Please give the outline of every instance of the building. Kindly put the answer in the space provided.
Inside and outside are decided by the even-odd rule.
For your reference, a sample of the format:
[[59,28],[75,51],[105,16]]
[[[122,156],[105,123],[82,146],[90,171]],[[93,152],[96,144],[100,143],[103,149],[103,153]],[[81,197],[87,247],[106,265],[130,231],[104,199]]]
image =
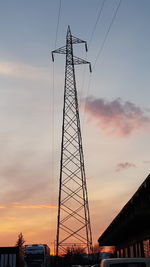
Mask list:
[[136,192],[119,213],[104,232],[99,238],[98,241],[100,246],[115,246],[117,251],[117,256],[120,257],[134,257],[132,256],[139,257],[150,256],[150,173],[145,181],[141,185]]
[[19,247],[0,247],[0,267],[22,267],[24,266],[23,262],[23,258],[22,251]]

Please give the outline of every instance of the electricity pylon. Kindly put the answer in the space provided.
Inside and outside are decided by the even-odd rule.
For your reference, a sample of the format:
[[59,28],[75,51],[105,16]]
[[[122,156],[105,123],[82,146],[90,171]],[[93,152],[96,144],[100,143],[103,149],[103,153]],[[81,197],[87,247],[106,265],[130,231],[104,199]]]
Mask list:
[[60,168],[59,196],[58,203],[57,231],[56,242],[56,254],[59,255],[64,254],[70,249],[76,249],[81,246],[88,253],[90,252],[92,244],[92,236],[88,200],[88,195],[87,190],[82,143],[80,124],[78,101],[77,95],[74,65],[83,64],[89,64],[90,70],[91,73],[91,63],[84,60],[73,55],[73,44],[84,43],[87,52],[87,46],[86,42],[75,37],[71,33],[69,25],[68,27],[66,38],[66,45],[56,50],[52,51],[52,59],[54,62],[54,53],[62,54],[66,54],[65,78],[64,95],[63,120],[62,129],[61,155]]

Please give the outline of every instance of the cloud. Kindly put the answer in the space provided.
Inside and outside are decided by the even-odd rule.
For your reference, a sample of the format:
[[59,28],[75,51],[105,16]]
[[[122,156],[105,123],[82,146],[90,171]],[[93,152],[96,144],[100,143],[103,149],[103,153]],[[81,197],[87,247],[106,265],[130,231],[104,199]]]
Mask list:
[[127,169],[131,168],[136,167],[135,164],[127,162],[123,162],[125,163],[118,163],[116,168],[116,172],[126,169]]
[[147,164],[148,163],[149,165],[150,161],[150,160],[146,160],[142,162]]
[[5,217],[2,218],[10,221],[13,221],[17,219],[15,216],[7,216]]
[[5,209],[6,207],[2,205],[0,205],[0,209]]
[[[9,204],[10,203],[13,201],[19,202],[31,199],[34,197],[35,198],[37,198],[37,195],[41,197],[42,192],[45,192],[46,194],[46,188],[47,188],[44,182],[38,182],[34,185],[30,186],[28,181],[26,186],[24,181],[22,181],[22,187],[19,183],[16,187],[16,189],[12,188],[7,191],[6,190],[4,194],[2,194],[2,199],[3,203]],[[10,186],[10,182],[8,185]]]
[[[34,198],[38,200],[40,196],[46,204],[47,202],[48,196],[50,189],[51,185],[49,184],[50,168],[50,157],[46,150],[41,151],[39,148],[38,154],[36,150],[34,152],[34,144],[32,143],[31,151],[30,148],[24,152],[23,146],[22,144],[21,151],[18,148],[16,152],[12,147],[5,147],[6,153],[3,149],[3,159],[1,163],[0,170],[0,204],[3,205],[9,204],[13,202],[21,202],[32,201]],[[8,158],[8,151],[9,153],[9,161]]]
[[49,208],[50,209],[54,209],[59,208],[57,206],[45,204],[46,205],[24,205],[18,204],[20,205],[17,204],[16,206],[16,203],[14,207],[16,208],[25,209],[45,209]]
[[39,80],[46,81],[44,80],[49,81],[50,77],[49,72],[51,71],[47,68],[42,68],[25,64],[18,63],[14,62],[4,61],[2,62],[0,62],[0,75],[24,78],[39,81]]
[[143,110],[139,107],[135,105],[135,104],[128,101],[124,102],[119,98],[112,101],[108,101],[102,98],[96,99],[92,97],[86,97],[88,98],[81,100],[83,101],[81,102],[85,104],[85,111],[89,116],[89,121],[93,120],[97,121],[97,125],[100,129],[108,134],[111,134],[123,137],[129,136],[130,135],[134,132],[139,130],[150,131],[150,116],[145,115],[145,111]]

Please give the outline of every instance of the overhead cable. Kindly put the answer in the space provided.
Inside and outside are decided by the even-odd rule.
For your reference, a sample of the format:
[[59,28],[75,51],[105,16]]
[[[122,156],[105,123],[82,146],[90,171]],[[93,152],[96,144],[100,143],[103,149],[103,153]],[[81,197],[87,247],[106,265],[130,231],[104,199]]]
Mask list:
[[[116,8],[113,16],[110,23],[107,31],[105,35],[104,39],[96,57],[95,62],[94,62],[92,70],[94,70],[96,64],[98,60],[98,59],[102,52],[107,39],[112,26],[114,22],[116,17],[121,4],[122,0],[119,0],[118,4]],[[91,37],[92,35],[92,38],[90,40],[93,38],[93,35],[99,19],[101,15],[102,11],[102,10],[104,6],[105,1],[103,1],[101,8],[99,12],[99,16],[97,18],[94,29],[93,30]],[[87,92],[86,95],[88,95],[90,90],[91,82],[91,76],[90,76],[87,88]],[[84,113],[85,115],[87,103],[86,98],[85,96],[84,101],[85,99],[84,108]],[[84,126],[85,116],[84,114],[83,121],[83,128]]]
[[105,0],[103,0],[102,3],[102,5],[100,7],[97,18],[92,31],[91,36],[88,43],[89,43],[88,47],[90,47],[94,34],[98,23],[101,17],[105,2],[107,1]]
[[58,32],[60,20],[61,8],[61,0],[59,0],[59,5],[58,14],[57,23],[56,30],[55,43],[54,48],[56,49],[57,42]]
[[[101,5],[100,6],[96,20],[91,33],[88,43],[88,48],[89,48],[92,42],[94,34],[96,30],[96,28],[101,17],[105,2],[107,1],[105,0],[103,0]],[[80,96],[81,99],[80,100],[81,103],[83,88],[84,88],[85,78],[85,67],[84,65],[82,79],[82,84],[80,92],[81,95]],[[88,85],[88,89],[89,91],[89,86],[91,85]],[[87,53],[86,55],[86,60],[87,58]],[[101,3],[101,0],[100,1]]]
[[100,56],[102,52],[107,39],[110,31],[117,15],[119,9],[121,4],[122,0],[119,0],[119,2],[117,6],[111,21],[107,31],[106,33],[103,41],[98,52],[97,56],[93,65],[93,69],[94,69],[99,57]]
[[[55,118],[54,120],[55,113],[54,109],[55,105],[54,106],[55,100],[55,71],[54,62],[53,64],[52,85],[52,91],[51,104],[52,110],[51,114],[52,120],[51,127],[52,125],[52,139],[51,137],[52,143],[52,164],[51,171],[52,187],[54,183],[54,165],[55,157],[54,159],[55,152],[54,154],[55,138]],[[61,9],[61,0],[59,0],[58,13],[57,19],[56,30],[54,46],[56,49],[58,34],[60,21]],[[52,190],[54,193],[54,188]],[[53,201],[53,196],[52,199]]]

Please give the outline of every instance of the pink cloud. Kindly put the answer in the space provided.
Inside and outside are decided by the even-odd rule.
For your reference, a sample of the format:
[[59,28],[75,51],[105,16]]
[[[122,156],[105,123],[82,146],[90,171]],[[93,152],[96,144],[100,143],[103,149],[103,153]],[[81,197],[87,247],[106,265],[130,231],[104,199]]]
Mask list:
[[145,163],[147,163],[145,164],[150,163],[150,160],[146,160],[142,162]]
[[125,163],[118,163],[116,168],[116,172],[126,169],[133,168],[131,167],[136,167],[135,164],[127,162],[123,162]]
[[145,111],[143,110],[139,107],[132,103],[128,101],[124,102],[119,98],[112,101],[108,101],[102,98],[96,99],[92,97],[88,97],[85,99],[83,99],[82,104],[84,101],[85,107],[85,111],[89,116],[89,121],[93,120],[97,121],[97,125],[102,131],[108,133],[106,134],[111,134],[124,137],[128,136],[132,133],[139,130],[149,131],[150,133],[150,116],[145,115]]

